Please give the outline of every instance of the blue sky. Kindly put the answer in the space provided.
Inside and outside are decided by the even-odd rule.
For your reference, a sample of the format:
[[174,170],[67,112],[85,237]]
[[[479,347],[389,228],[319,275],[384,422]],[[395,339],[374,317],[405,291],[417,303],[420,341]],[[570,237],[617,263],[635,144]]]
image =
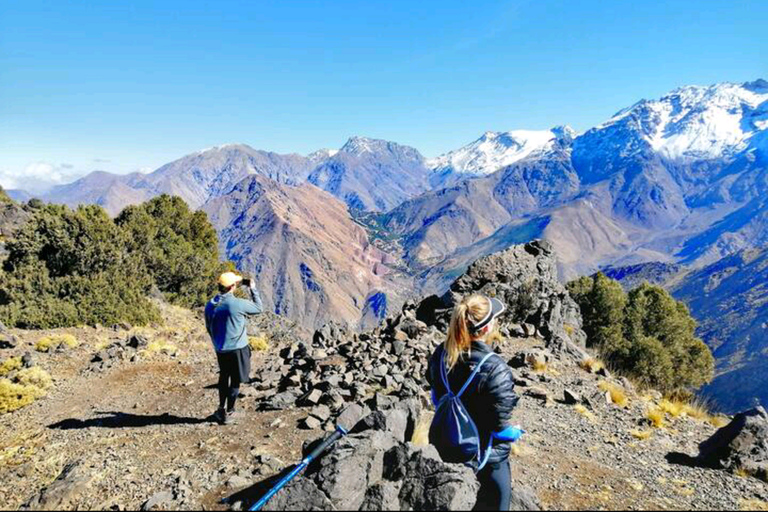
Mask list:
[[731,2],[698,0],[658,1],[465,1],[203,2],[192,0],[157,2],[49,2],[0,0],[0,184],[33,186],[47,181],[63,181],[96,169],[118,172],[152,169],[192,151],[228,142],[243,142],[260,149],[304,153],[323,147],[337,148],[352,134],[389,139],[416,147],[429,157],[470,142],[487,130],[542,129],[565,123],[583,131],[642,98],[655,98],[678,86],[768,78],[768,2],[762,0]]

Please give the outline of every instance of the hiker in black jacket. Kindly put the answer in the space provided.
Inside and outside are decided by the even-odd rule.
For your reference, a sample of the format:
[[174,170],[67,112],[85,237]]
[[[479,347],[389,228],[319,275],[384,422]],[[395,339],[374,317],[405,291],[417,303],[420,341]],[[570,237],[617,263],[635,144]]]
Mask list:
[[[447,339],[433,354],[429,362],[427,378],[432,387],[434,399],[438,402],[447,392],[441,376],[441,358],[445,358],[448,383],[455,394],[467,381],[473,370],[483,358],[494,351],[485,342],[495,328],[495,318],[506,309],[500,301],[480,295],[474,295],[467,298],[454,309]],[[512,412],[519,399],[514,391],[514,381],[512,373],[506,362],[497,355],[492,355],[482,366],[461,397],[461,401],[477,427],[483,447],[490,442],[493,432],[500,432],[509,426]],[[481,485],[475,510],[510,510],[511,480],[509,458],[511,443],[493,439],[487,464],[477,474]],[[430,443],[440,445],[434,437],[440,435],[438,431],[430,431]]]

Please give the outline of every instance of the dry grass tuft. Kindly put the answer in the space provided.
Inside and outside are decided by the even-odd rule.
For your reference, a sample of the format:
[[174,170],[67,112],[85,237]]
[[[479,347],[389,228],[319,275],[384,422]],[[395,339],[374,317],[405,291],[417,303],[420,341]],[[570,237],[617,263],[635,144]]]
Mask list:
[[709,418],[708,422],[713,426],[719,429],[724,427],[730,423],[730,419],[727,416],[720,414],[714,415]]
[[768,511],[768,502],[756,499],[751,499],[747,500],[740,500],[739,505],[741,510],[746,511]]
[[14,380],[17,384],[25,386],[32,386],[44,391],[48,390],[49,388],[53,386],[53,380],[48,372],[39,367],[36,366],[31,368],[25,369],[20,371],[15,375]]
[[619,386],[606,381],[603,381],[598,384],[598,387],[601,391],[609,393],[612,402],[619,407],[624,408],[628,407],[629,403],[629,399],[624,389]]
[[29,405],[42,395],[42,391],[33,386],[25,386],[13,383],[7,379],[0,379],[0,414],[8,413]]
[[34,367],[20,371],[14,376],[14,383],[7,379],[0,379],[0,414],[8,413],[29,405],[39,398],[45,396],[46,392],[53,384],[52,379],[48,373],[38,367]]
[[574,406],[574,410],[579,414],[583,416],[589,420],[594,422],[596,419],[595,415],[587,409],[584,405],[580,404],[578,404]]
[[161,353],[169,355],[175,355],[179,349],[176,346],[168,342],[161,340],[157,340],[151,342],[147,345],[146,352],[151,354],[154,353]]
[[664,411],[657,407],[652,407],[647,410],[646,417],[649,420],[651,425],[655,428],[663,428],[665,425],[665,420],[666,416]]
[[589,373],[593,374],[599,371],[604,368],[604,364],[600,361],[594,358],[589,358],[582,361],[581,360],[580,367]]
[[12,357],[4,361],[0,366],[0,377],[3,377],[16,370],[20,369],[22,366],[21,356]]
[[76,348],[79,344],[78,340],[71,334],[56,334],[54,335],[44,337],[37,341],[35,345],[35,349],[40,352],[48,352],[53,349],[56,349],[62,346],[69,348]]
[[266,336],[262,335],[260,336],[253,336],[249,337],[249,344],[252,350],[261,352],[262,351],[267,351],[270,347],[269,341]]
[[634,430],[630,431],[630,434],[635,438],[639,440],[646,440],[652,437],[653,433],[653,431],[648,429],[644,430]]
[[433,416],[432,414],[424,414],[419,420],[414,430],[411,440],[412,443],[417,446],[425,446],[429,445],[429,432]]
[[540,373],[544,373],[547,371],[548,367],[547,363],[539,360],[535,360],[534,362],[533,360],[533,368],[534,372]]
[[664,399],[659,402],[658,407],[664,412],[668,414],[673,418],[677,418],[683,414],[685,409],[685,404],[679,401],[675,401]]
[[734,475],[740,478],[747,478],[751,476],[750,472],[744,468],[740,467],[734,470]]

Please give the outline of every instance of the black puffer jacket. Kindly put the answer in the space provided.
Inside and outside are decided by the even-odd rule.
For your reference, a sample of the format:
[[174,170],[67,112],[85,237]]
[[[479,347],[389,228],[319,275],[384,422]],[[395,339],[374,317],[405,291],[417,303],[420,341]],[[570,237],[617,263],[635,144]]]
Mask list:
[[[519,399],[514,390],[514,380],[510,368],[497,354],[486,361],[460,399],[477,426],[483,446],[487,446],[491,433],[500,431],[510,425],[512,412]],[[469,356],[458,362],[448,375],[449,384],[454,393],[458,393],[473,370],[485,356],[494,351],[483,342],[473,341]],[[435,350],[430,359],[427,372],[427,378],[433,389],[435,398],[438,401],[447,393],[440,374],[440,359],[444,353],[442,345]],[[502,462],[510,455],[510,442],[495,442],[488,463]]]

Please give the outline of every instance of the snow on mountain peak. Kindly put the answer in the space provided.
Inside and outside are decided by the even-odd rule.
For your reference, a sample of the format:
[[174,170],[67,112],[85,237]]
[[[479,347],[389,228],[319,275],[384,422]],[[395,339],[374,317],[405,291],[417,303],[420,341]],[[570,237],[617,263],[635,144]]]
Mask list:
[[768,83],[764,79],[744,84],[724,83],[708,86],[687,86],[676,89],[657,100],[642,100],[631,107],[621,111],[608,121],[595,129],[602,130],[620,126],[628,127],[636,132],[657,152],[669,159],[684,159],[688,160],[716,158],[733,154],[742,151],[748,147],[755,133],[766,128],[768,104]]
[[560,127],[550,130],[537,131],[525,130],[517,130],[506,132],[486,132],[479,138],[468,145],[427,161],[427,166],[436,172],[444,171],[449,169],[457,173],[478,175],[489,174],[530,156],[543,152],[551,148],[553,142],[558,138],[571,137],[576,133],[568,127]]
[[324,148],[313,152],[306,156],[311,162],[317,162],[329,159],[335,155],[339,152],[339,150],[333,149]]

